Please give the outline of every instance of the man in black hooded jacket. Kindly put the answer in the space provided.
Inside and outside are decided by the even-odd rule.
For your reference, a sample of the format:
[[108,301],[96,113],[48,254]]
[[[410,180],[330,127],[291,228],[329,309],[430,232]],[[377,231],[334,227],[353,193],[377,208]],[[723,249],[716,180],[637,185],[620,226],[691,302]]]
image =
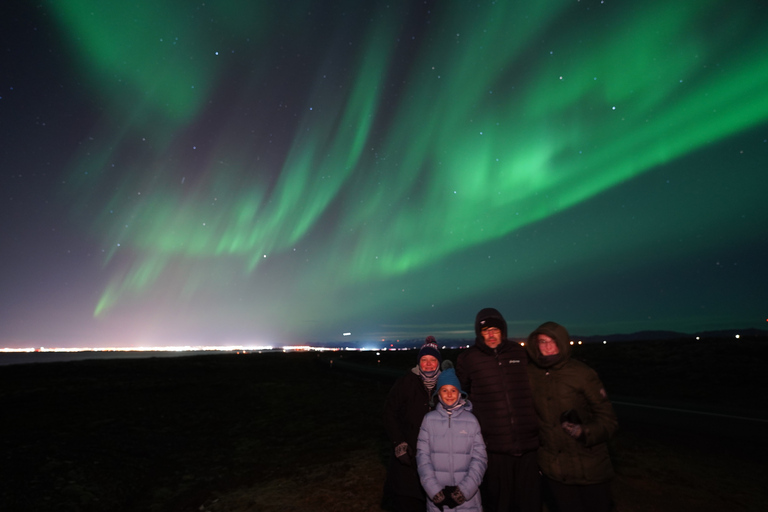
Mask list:
[[475,321],[476,344],[460,354],[457,360],[456,371],[463,389],[467,392],[474,407],[473,411],[480,423],[488,454],[488,465],[481,488],[483,507],[485,512],[539,512],[541,508],[541,486],[536,453],[538,446],[538,423],[527,371],[527,353],[520,344],[507,338],[507,324],[500,312],[493,308],[486,308],[478,312]]

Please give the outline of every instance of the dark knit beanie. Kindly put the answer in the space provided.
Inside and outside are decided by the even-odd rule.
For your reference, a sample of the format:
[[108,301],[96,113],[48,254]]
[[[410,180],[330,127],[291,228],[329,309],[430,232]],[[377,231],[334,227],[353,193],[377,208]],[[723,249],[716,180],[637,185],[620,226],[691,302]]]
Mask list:
[[500,329],[503,333],[506,329],[506,323],[503,319],[491,316],[483,319],[479,321],[480,330],[487,328],[494,327]]
[[497,310],[493,308],[484,308],[477,313],[474,324],[476,337],[476,344],[480,344],[484,345],[484,339],[482,335],[482,331],[484,328],[493,327],[500,329],[502,341],[507,340],[507,324],[502,314]]
[[440,354],[436,340],[433,336],[427,336],[425,342],[419,351],[418,355],[417,362],[419,362],[423,356],[428,355],[435,357],[440,365],[442,362],[442,358]]
[[449,385],[453,385],[458,391],[462,395],[466,394],[462,390],[460,382],[453,368],[448,368],[439,375],[435,389],[434,394],[437,394],[442,386]]

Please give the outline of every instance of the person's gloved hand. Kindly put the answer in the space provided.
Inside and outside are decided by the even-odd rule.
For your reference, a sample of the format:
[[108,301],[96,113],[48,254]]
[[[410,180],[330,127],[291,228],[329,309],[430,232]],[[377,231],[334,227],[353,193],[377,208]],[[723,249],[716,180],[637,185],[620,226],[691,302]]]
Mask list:
[[440,490],[433,498],[432,496],[432,502],[442,511],[445,505],[445,496],[444,491]]
[[458,488],[455,486],[447,486],[441,491],[444,495],[445,499],[442,505],[450,509],[457,507],[459,505],[454,498],[453,495]]
[[412,451],[409,446],[407,442],[402,442],[395,446],[395,455],[399,462],[407,466],[412,466]]
[[466,499],[463,494],[461,490],[457,486],[450,494],[451,498],[454,500],[457,505],[461,505],[465,503]]
[[583,434],[582,421],[578,411],[571,409],[562,413],[560,418],[561,426],[566,433],[575,439],[581,438]]
[[569,422],[564,422],[560,425],[566,433],[575,439],[581,438],[583,434],[583,430],[582,425]]

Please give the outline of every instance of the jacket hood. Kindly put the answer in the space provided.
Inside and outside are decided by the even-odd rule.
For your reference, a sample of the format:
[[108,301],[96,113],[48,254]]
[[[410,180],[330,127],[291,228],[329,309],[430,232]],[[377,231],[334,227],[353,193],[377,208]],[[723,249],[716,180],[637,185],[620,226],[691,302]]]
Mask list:
[[497,327],[501,330],[502,342],[507,341],[507,324],[504,318],[500,312],[494,308],[484,308],[477,313],[474,326],[475,328],[476,337],[475,344],[481,346],[485,346],[485,342],[481,333],[481,329],[486,326],[492,326]]
[[528,336],[526,347],[530,360],[539,366],[542,366],[542,357],[537,338],[538,334],[544,334],[552,338],[556,342],[560,356],[554,364],[557,364],[566,361],[570,358],[571,354],[570,336],[565,327],[555,322],[548,321],[542,324]]

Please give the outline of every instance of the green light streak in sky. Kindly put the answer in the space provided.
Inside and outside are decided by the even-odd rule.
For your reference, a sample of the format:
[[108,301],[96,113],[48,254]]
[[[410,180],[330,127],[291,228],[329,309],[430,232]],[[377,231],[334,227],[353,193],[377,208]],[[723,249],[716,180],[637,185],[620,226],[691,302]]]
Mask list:
[[[497,91],[498,78],[507,71],[505,63],[518,61],[520,50],[510,46],[505,53],[497,47],[484,63],[492,72],[485,74],[448,66],[440,79],[423,80],[423,91],[416,94],[412,105],[402,108],[405,118],[399,125],[392,148],[404,144],[411,126],[419,126],[419,119],[435,118],[437,129],[427,130],[424,141],[409,144],[410,155],[397,180],[407,183],[409,174],[423,162],[440,160],[440,167],[431,171],[428,204],[447,207],[425,208],[417,223],[411,211],[399,211],[384,230],[412,242],[395,248],[383,259],[390,264],[384,272],[398,273],[430,262],[444,254],[505,235],[521,227],[587,199],[642,172],[765,119],[768,96],[768,60],[758,49],[765,48],[766,38],[747,46],[753,51],[735,62],[722,63],[722,72],[710,75],[701,67],[721,65],[711,53],[730,41],[717,41],[718,46],[692,48],[688,34],[711,14],[696,5],[684,10],[679,6],[652,8],[602,37],[593,34],[594,42],[585,51],[573,46],[594,28],[573,29],[552,45],[553,55],[566,51],[567,59],[548,58],[549,48],[543,48],[530,66],[526,82],[515,90]],[[458,37],[446,29],[448,36],[434,46],[415,68],[428,69]],[[354,267],[360,277],[369,272],[371,253],[361,253]],[[488,91],[492,91],[510,99],[495,110]],[[465,63],[477,48],[462,49],[454,60]],[[375,232],[362,245],[378,251]],[[441,79],[450,83],[446,88],[435,85]],[[478,24],[477,31],[486,30],[486,24]],[[438,112],[435,104],[450,112]],[[431,227],[425,233],[422,223]]]
[[208,7],[173,1],[105,3],[91,0],[68,0],[68,2],[49,2],[63,28],[73,36],[70,40],[74,50],[82,56],[86,70],[96,85],[99,95],[107,98],[116,115],[127,115],[145,108],[161,113],[176,124],[192,120],[209,96],[221,69],[211,35],[224,30],[233,37],[247,34],[257,40],[266,32],[271,10],[267,4],[254,2],[214,2]]
[[[214,29],[209,12],[192,13],[183,3],[157,2],[155,11],[130,7],[100,7],[94,24],[89,1],[58,3],[61,23],[72,35],[86,68],[93,71],[93,88],[106,99],[105,138],[85,145],[71,184],[79,196],[113,191],[94,225],[112,247],[106,263],[113,276],[94,312],[101,316],[127,296],[138,297],[160,286],[189,298],[212,284],[200,271],[221,263],[230,270],[212,273],[220,280],[265,279],[258,274],[269,259],[282,256],[281,275],[334,293],[419,272],[470,249],[502,238],[582,203],[648,171],[768,120],[768,33],[754,26],[749,9],[731,9],[725,23],[716,2],[675,3],[652,1],[627,7],[568,2],[439,3],[409,50],[402,48],[412,38],[396,19],[409,3],[382,8],[366,18],[365,36],[346,45],[328,43],[301,50],[313,53],[313,83],[283,85],[294,90],[300,116],[278,167],[272,159],[254,157],[270,151],[234,128],[213,133],[204,162],[178,157],[183,130],[196,125],[209,102],[233,71],[211,54],[222,33],[230,33],[238,52],[255,52],[249,63],[271,52],[270,41],[277,36],[299,39],[311,22],[298,12],[285,17],[253,7],[243,13],[241,3],[218,3]],[[263,93],[264,70],[260,68],[249,97],[242,100],[243,110]],[[491,277],[458,277],[467,293],[487,286]],[[313,250],[308,268],[287,257],[297,248]],[[522,279],[522,271],[509,269],[504,281]],[[270,131],[281,131],[281,119],[269,119]],[[123,168],[111,173],[108,165],[118,159]],[[290,80],[271,68],[272,80]],[[167,286],[172,277],[185,283],[180,287]],[[195,170],[179,168],[194,161]],[[120,171],[122,183],[110,181]],[[144,133],[151,142],[136,142]]]

